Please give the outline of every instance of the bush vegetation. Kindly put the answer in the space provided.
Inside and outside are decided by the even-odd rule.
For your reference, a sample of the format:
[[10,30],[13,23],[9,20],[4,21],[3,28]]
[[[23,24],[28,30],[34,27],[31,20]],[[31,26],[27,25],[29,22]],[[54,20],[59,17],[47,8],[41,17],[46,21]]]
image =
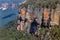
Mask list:
[[6,27],[1,29],[0,30],[0,40],[60,40],[60,28],[59,28],[56,26],[48,28],[41,28],[39,25],[38,29],[39,27],[39,33],[38,31],[39,35],[38,37],[37,37],[28,33],[21,31],[17,31],[16,28],[16,24],[17,23],[13,22],[11,23]]

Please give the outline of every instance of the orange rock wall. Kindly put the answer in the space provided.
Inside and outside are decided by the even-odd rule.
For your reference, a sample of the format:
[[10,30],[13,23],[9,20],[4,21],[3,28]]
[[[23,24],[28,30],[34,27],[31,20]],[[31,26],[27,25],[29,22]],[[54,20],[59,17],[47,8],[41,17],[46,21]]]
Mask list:
[[49,9],[44,9],[44,19],[46,22],[49,18],[50,9],[49,11]]
[[54,23],[55,25],[59,25],[59,16],[57,12],[57,10],[54,14],[54,18],[52,19],[54,19]]

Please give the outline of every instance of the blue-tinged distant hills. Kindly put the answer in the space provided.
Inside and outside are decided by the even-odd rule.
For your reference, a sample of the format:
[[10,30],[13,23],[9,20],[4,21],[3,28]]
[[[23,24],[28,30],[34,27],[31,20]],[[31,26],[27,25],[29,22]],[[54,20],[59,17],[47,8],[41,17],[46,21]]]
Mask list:
[[23,2],[25,0],[0,0],[0,3],[5,2],[17,2],[15,3],[19,2]]
[[[0,7],[1,7],[3,3],[8,3],[7,9],[5,10],[0,9],[0,28],[6,26],[4,25],[8,25],[8,23],[9,23],[14,20],[15,20],[18,14],[18,11],[19,7],[18,9],[19,3],[20,3],[24,1],[25,0],[0,0]],[[12,8],[12,3],[15,3],[16,5],[17,6]]]

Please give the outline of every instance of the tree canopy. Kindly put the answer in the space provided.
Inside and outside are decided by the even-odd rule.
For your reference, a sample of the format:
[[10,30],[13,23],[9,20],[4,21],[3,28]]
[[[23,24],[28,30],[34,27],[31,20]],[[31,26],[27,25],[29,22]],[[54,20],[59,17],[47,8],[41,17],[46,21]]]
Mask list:
[[60,3],[60,0],[26,0],[26,2],[21,6],[25,6],[32,5],[33,8],[38,7],[49,7],[55,9],[56,7],[56,3]]

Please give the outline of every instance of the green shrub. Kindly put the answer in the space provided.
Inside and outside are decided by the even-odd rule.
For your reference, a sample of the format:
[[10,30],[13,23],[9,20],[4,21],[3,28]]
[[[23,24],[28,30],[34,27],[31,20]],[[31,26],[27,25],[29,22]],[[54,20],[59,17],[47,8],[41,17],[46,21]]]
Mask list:
[[39,33],[39,36],[37,37],[28,33],[21,31],[17,31],[16,28],[16,22],[15,21],[13,22],[6,27],[1,29],[0,32],[0,40],[60,40],[60,28],[56,27],[58,26],[51,27],[51,29],[47,28],[40,28],[42,27],[38,26],[39,31],[38,29]]

